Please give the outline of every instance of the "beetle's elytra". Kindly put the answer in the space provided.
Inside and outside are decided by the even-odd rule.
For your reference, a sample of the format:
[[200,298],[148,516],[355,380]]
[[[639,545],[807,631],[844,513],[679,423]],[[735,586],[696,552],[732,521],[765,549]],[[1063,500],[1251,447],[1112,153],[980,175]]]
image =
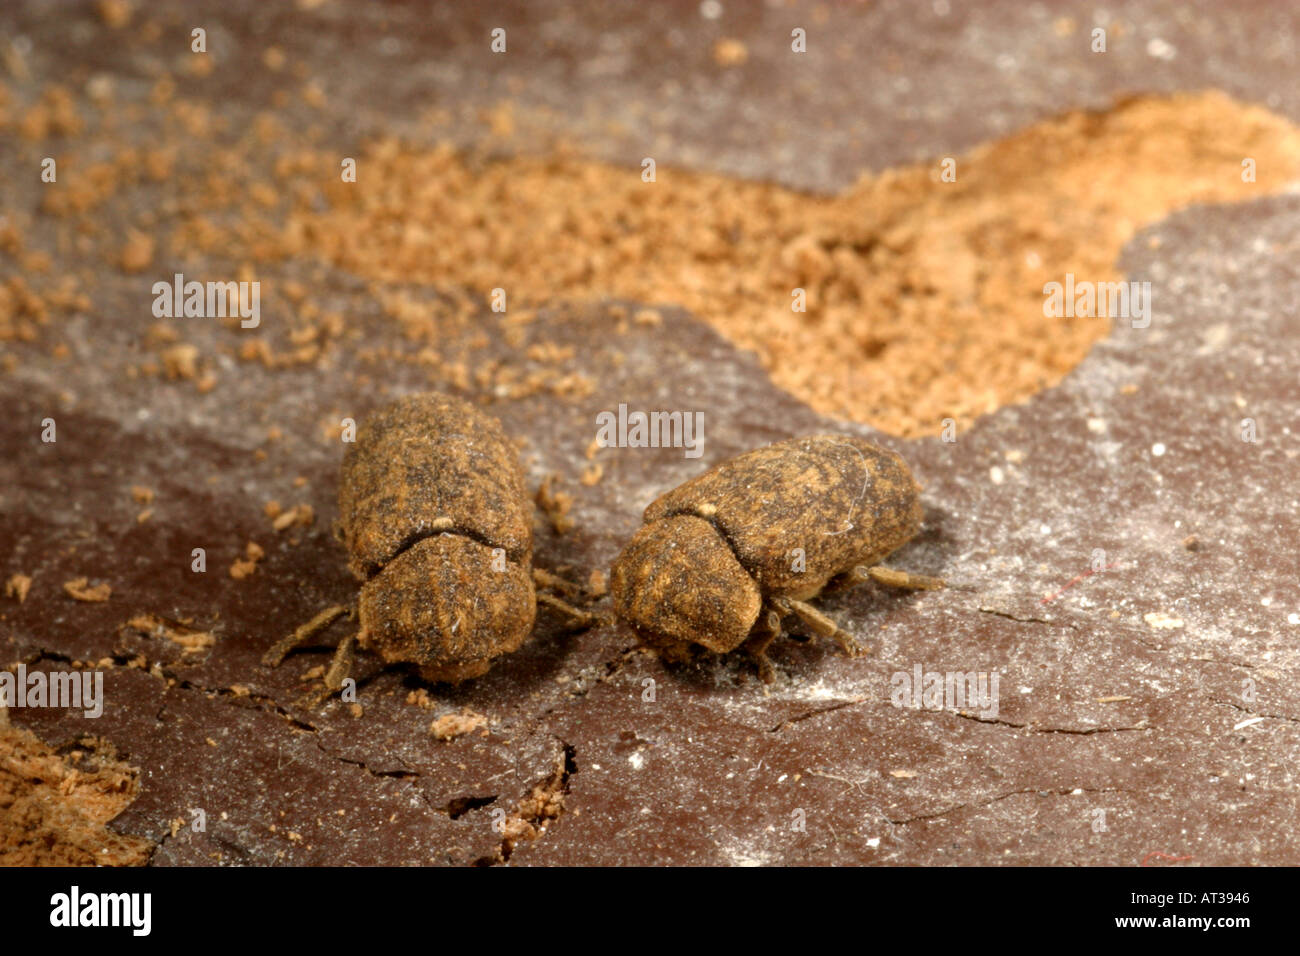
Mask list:
[[[350,667],[353,642],[390,663],[415,664],[422,678],[432,682],[456,682],[484,674],[497,657],[516,650],[532,632],[537,604],[532,567],[532,508],[516,451],[496,420],[455,397],[431,393],[406,396],[380,409],[360,426],[356,440],[345,453],[339,488],[339,534],[348,551],[352,571],[363,582],[356,610],[360,630],[341,644],[325,681],[327,689],[339,690]],[[275,646],[264,658],[271,665],[348,611],[339,607],[327,610]]]
[[859,651],[853,638],[805,601],[834,583],[849,583],[869,577],[887,585],[929,589],[943,586],[940,580],[879,567],[879,562],[916,535],[922,520],[919,487],[900,456],[858,437],[820,435],[775,443],[726,461],[658,498],[645,509],[644,524],[613,563],[610,585],[616,613],[649,644],[674,657],[697,645],[722,654],[743,646],[758,658],[765,681],[772,678],[764,650],[781,631],[781,619],[795,613],[818,635],[835,637],[851,655]]

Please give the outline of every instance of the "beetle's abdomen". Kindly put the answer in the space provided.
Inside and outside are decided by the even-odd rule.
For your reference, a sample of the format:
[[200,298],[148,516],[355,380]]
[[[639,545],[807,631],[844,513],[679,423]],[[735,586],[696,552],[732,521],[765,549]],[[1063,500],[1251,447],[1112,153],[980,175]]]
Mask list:
[[673,515],[694,514],[713,523],[766,596],[802,597],[818,593],[829,579],[862,563],[875,564],[914,536],[923,520],[918,485],[900,456],[857,437],[821,435],[780,442],[733,458],[656,499],[644,512],[648,525]]
[[398,554],[422,538],[449,531],[504,550],[511,560],[530,565],[532,545],[531,507],[516,453],[497,421],[458,399],[436,393],[407,396],[381,409],[361,426],[355,443],[345,453],[340,482],[340,528],[349,551],[352,570],[363,579],[373,576]]

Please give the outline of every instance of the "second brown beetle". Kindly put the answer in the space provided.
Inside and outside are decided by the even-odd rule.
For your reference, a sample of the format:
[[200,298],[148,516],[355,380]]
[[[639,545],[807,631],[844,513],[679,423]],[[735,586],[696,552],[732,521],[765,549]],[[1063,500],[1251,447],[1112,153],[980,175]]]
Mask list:
[[652,646],[670,657],[683,655],[693,644],[721,654],[743,647],[757,658],[764,681],[774,677],[765,649],[782,631],[782,619],[795,614],[817,635],[835,638],[850,656],[860,652],[855,639],[806,601],[829,587],[870,579],[889,586],[923,589],[941,588],[942,580],[881,567],[879,562],[914,537],[922,521],[919,487],[900,456],[862,439],[831,434],[779,442],[733,458],[656,499],[644,512],[645,523],[613,563],[610,584],[616,614]]

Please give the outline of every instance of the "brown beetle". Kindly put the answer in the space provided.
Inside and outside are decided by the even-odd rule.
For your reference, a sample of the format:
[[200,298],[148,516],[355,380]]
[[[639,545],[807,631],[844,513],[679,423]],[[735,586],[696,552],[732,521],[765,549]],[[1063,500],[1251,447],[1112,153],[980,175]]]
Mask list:
[[616,614],[652,646],[671,657],[681,657],[693,644],[721,654],[743,647],[757,659],[765,682],[774,677],[765,649],[782,631],[782,618],[796,614],[816,635],[836,638],[850,657],[860,652],[855,639],[806,601],[829,587],[872,579],[889,586],[923,589],[943,588],[942,580],[881,567],[878,563],[913,537],[923,520],[918,485],[900,456],[856,437],[820,435],[775,443],[728,460],[656,499],[644,512],[645,523],[613,563],[610,584]]
[[340,481],[338,535],[349,551],[351,571],[363,582],[357,605],[330,607],[276,644],[264,657],[264,664],[275,667],[291,651],[349,612],[359,619],[359,630],[341,642],[324,679],[328,693],[340,689],[351,668],[354,643],[391,663],[413,663],[425,681],[454,683],[484,674],[498,657],[516,650],[532,632],[539,598],[581,617],[589,617],[555,598],[535,592],[532,562],[532,506],[515,449],[496,420],[455,397],[429,393],[406,396],[384,407],[363,423],[344,457]]

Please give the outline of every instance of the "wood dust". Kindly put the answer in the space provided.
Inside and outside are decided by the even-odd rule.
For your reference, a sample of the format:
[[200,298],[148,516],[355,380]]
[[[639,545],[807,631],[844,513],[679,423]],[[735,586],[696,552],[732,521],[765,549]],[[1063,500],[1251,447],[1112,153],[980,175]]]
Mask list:
[[[278,253],[319,255],[364,277],[464,287],[484,296],[504,287],[513,309],[604,296],[685,306],[738,345],[755,350],[777,383],[823,412],[866,422],[899,435],[935,434],[948,416],[963,424],[1060,381],[1109,330],[1110,318],[1045,318],[1043,284],[1073,276],[1096,283],[1120,281],[1115,263],[1121,248],[1139,229],[1188,204],[1250,200],[1282,189],[1299,171],[1300,129],[1275,114],[1214,92],[1131,98],[1104,112],[1070,112],[956,158],[956,182],[941,182],[939,161],[886,170],[833,197],[812,196],[771,185],[660,167],[655,183],[642,183],[640,172],[559,154],[488,161],[446,148],[418,149],[389,140],[375,145],[360,162],[358,183],[327,186],[327,207],[301,202],[281,232]],[[1242,182],[1242,160],[1255,159],[1258,182]],[[807,312],[791,310],[795,288],[806,290]]]
[[0,866],[58,865],[63,866],[108,865],[144,865],[154,846],[146,839],[112,832],[104,825],[124,810],[139,791],[137,772],[116,759],[110,744],[89,737],[64,754],[54,751],[29,732],[0,724]]

